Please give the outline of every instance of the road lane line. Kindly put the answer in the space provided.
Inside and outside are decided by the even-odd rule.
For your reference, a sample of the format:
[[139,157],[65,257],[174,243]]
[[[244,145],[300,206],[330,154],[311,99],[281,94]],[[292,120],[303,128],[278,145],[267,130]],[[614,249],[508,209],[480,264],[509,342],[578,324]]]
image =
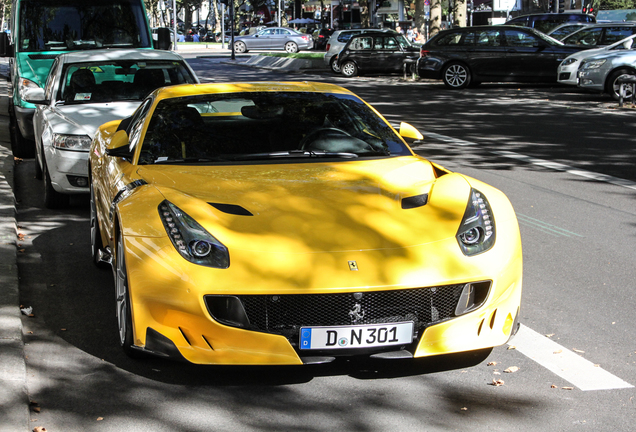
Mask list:
[[548,223],[531,217],[520,213],[517,213],[518,222],[522,225],[526,225],[546,233],[557,236],[571,237],[572,236],[581,237],[585,237],[584,236]]
[[583,391],[621,389],[634,387],[634,386],[613,375],[577,354],[563,347],[547,337],[536,332],[526,326],[522,325],[520,329],[508,345],[514,346],[516,350],[523,354],[560,377],[566,380]]

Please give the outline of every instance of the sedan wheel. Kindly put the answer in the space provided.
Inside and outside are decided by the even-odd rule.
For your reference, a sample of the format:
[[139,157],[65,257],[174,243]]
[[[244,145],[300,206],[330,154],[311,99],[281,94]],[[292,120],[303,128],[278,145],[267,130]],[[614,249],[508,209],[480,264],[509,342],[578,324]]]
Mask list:
[[340,74],[341,70],[340,66],[338,65],[337,56],[333,56],[331,60],[330,61],[330,66],[332,71],[337,74]]
[[[618,101],[620,97],[620,89],[621,85],[616,81],[621,75],[626,74],[634,75],[634,71],[631,71],[627,69],[619,69],[611,74],[608,79],[607,84],[607,92],[611,95],[613,99]],[[627,85],[626,88],[625,100],[631,99],[632,95],[632,85]]]
[[353,77],[357,75],[358,73],[358,69],[355,63],[351,61],[346,61],[341,67],[341,73],[346,77]]
[[234,48],[235,52],[240,53],[244,53],[248,51],[245,43],[241,41],[237,41],[236,43],[235,41]]
[[119,334],[120,344],[125,354],[132,358],[139,358],[143,356],[142,352],[138,351],[133,348],[133,328],[131,315],[130,298],[128,287],[127,274],[123,244],[123,237],[121,232],[118,237],[116,248],[116,265],[114,268],[114,274],[116,293],[116,312]]
[[290,41],[285,44],[285,51],[289,53],[294,53],[298,52],[298,45],[295,43]]
[[470,72],[467,67],[462,64],[458,63],[452,63],[445,68],[443,72],[442,77],[444,83],[448,88],[455,89],[462,89],[467,87],[470,83],[471,79]]

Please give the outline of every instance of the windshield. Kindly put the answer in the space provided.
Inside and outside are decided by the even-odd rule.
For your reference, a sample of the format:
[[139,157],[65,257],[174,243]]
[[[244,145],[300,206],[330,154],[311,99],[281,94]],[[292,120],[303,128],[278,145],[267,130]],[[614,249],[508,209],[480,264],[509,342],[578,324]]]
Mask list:
[[160,100],[153,113],[141,149],[140,164],[193,162],[198,163],[302,159],[313,161],[328,157],[348,159],[360,157],[380,157],[412,155],[401,139],[377,114],[359,99],[352,95],[294,92],[247,92],[239,93],[204,95]]
[[75,63],[65,65],[62,73],[61,82],[58,90],[57,103],[74,104],[125,101],[140,101],[157,88],[164,86],[196,82],[182,62],[174,61],[159,61],[145,60],[141,61],[127,60],[119,60],[90,63]]
[[148,48],[152,47],[145,19],[145,12],[141,6],[143,2],[130,0],[94,0],[90,1],[80,0],[25,0],[21,2],[19,40],[15,41],[19,51],[37,52],[42,51],[75,50],[93,49],[105,47],[127,47]]

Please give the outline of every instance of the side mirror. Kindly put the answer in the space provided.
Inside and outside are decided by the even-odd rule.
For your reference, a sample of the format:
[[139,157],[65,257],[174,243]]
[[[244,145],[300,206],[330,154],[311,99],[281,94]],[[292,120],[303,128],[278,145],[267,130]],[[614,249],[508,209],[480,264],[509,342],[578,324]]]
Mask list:
[[129,141],[128,136],[125,130],[118,130],[113,136],[106,150],[106,155],[114,157],[120,157],[129,159],[133,159],[134,153],[129,150]]
[[171,50],[171,34],[170,29],[161,27],[157,29],[155,34],[153,36],[153,40],[156,35],[156,41],[155,48],[161,50]]
[[9,36],[8,34],[4,32],[0,32],[0,57],[13,57],[14,53],[13,52],[13,47],[10,43]]
[[50,102],[45,99],[45,92],[43,88],[30,88],[26,90],[24,96],[24,100],[31,103],[36,104],[47,104]]
[[400,125],[399,132],[398,132],[400,136],[406,139],[413,140],[423,140],[424,137],[416,128],[409,124],[401,121]]

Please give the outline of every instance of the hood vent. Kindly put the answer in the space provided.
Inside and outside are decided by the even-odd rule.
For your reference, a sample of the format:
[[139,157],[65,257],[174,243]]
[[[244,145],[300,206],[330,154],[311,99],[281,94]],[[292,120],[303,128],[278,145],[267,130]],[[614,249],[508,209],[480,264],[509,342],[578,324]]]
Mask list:
[[428,200],[428,194],[419,195],[405,198],[402,199],[401,204],[402,209],[411,209],[420,207],[426,205]]
[[228,214],[243,216],[253,216],[253,214],[242,206],[232,204],[212,203],[208,203],[212,206],[218,210]]

